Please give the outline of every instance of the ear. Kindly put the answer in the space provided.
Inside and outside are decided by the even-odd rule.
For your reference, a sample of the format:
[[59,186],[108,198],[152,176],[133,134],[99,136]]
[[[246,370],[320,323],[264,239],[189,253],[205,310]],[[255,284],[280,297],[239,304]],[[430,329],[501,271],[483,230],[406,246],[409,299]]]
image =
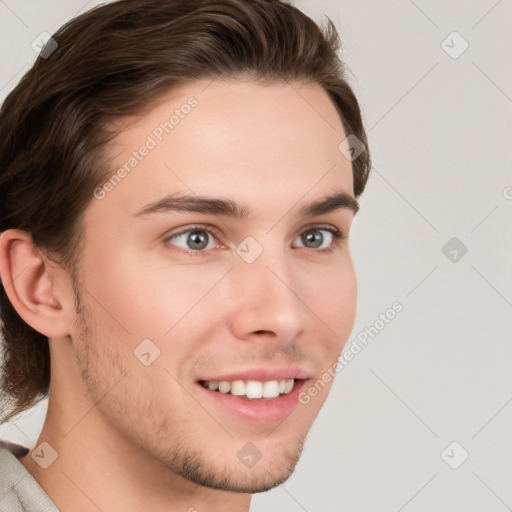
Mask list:
[[70,278],[64,269],[41,254],[34,245],[30,234],[24,231],[9,228],[0,235],[0,276],[3,286],[10,301],[22,319],[34,329],[49,338],[61,338],[69,335],[68,318],[69,301],[65,299],[69,294],[65,289],[66,281],[63,277]]

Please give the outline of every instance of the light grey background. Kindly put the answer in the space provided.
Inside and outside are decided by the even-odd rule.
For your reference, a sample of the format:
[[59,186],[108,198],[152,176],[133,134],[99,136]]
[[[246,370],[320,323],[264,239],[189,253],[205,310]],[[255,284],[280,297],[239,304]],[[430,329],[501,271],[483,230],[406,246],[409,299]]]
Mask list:
[[[374,336],[336,378],[333,390],[312,430],[297,471],[282,487],[254,497],[251,512],[349,511],[512,511],[512,344],[512,230],[509,223],[512,207],[511,143],[512,139],[511,31],[512,1],[362,0],[300,1],[294,3],[319,22],[326,13],[339,27],[344,44],[343,56],[352,71],[351,81],[361,102],[375,165],[353,226],[351,245],[358,281],[358,315],[349,344],[397,300],[404,310]],[[11,90],[36,57],[30,43],[43,31],[52,33],[69,18],[101,2],[78,0],[56,1],[0,0],[0,100]],[[1,429],[0,435],[29,445],[36,440],[44,413],[44,405]],[[441,250],[452,237],[458,237],[457,253]],[[457,465],[466,451],[470,457],[455,470],[447,464]],[[470,46],[457,58],[453,58],[464,46],[464,39]],[[460,242],[468,248],[462,257]]]

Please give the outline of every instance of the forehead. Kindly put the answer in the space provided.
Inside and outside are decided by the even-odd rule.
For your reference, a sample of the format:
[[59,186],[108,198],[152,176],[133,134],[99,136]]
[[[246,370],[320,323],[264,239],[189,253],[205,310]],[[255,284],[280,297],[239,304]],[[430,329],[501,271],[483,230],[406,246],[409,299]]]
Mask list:
[[274,209],[280,203],[310,195],[311,200],[333,189],[343,190],[352,195],[352,165],[337,148],[346,136],[339,116],[327,93],[318,84],[279,83],[267,84],[245,81],[213,81],[183,86],[160,98],[140,116],[121,119],[119,133],[108,148],[112,161],[112,174],[122,168],[121,179],[114,179],[103,203],[117,204],[132,212],[168,193],[183,192],[220,197],[235,197],[243,203]]

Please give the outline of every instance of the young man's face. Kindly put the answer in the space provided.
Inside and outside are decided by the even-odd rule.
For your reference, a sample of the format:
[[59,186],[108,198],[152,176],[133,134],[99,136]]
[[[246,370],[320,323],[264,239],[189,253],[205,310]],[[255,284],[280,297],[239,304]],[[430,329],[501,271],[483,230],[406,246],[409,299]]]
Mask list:
[[[84,213],[84,252],[80,267],[80,300],[84,311],[70,329],[76,361],[56,357],[68,379],[56,393],[96,406],[88,428],[105,427],[110,442],[128,443],[175,472],[199,484],[242,492],[259,492],[284,481],[294,469],[305,438],[328,393],[330,383],[306,405],[299,404],[298,395],[317,381],[335,363],[352,329],[355,315],[356,283],[348,243],[331,235],[330,228],[348,236],[354,214],[347,206],[312,216],[301,216],[301,208],[339,192],[353,197],[352,163],[337,149],[346,136],[334,106],[319,85],[280,84],[264,85],[248,82],[201,82],[172,92],[141,117],[125,119],[126,126],[110,146],[114,172],[139,153],[114,184],[97,191]],[[243,219],[218,212],[174,211],[162,201],[172,195],[201,196],[235,202],[246,213]],[[264,392],[273,398],[251,398],[226,393],[227,384],[215,391],[215,381],[252,381],[245,390],[253,397]],[[243,394],[245,385],[237,382],[230,389]],[[172,117],[171,129],[160,126]]]

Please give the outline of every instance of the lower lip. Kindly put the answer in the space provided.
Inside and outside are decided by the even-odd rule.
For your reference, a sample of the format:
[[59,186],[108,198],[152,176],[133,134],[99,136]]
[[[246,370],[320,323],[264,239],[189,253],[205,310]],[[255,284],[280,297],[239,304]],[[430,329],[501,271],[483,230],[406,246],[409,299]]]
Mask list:
[[270,424],[282,421],[296,409],[299,403],[298,399],[300,391],[307,380],[296,380],[293,389],[287,394],[281,395],[273,399],[255,399],[251,400],[235,396],[228,393],[223,393],[205,388],[202,384],[197,383],[201,390],[219,407],[225,410],[237,419],[256,424]]

